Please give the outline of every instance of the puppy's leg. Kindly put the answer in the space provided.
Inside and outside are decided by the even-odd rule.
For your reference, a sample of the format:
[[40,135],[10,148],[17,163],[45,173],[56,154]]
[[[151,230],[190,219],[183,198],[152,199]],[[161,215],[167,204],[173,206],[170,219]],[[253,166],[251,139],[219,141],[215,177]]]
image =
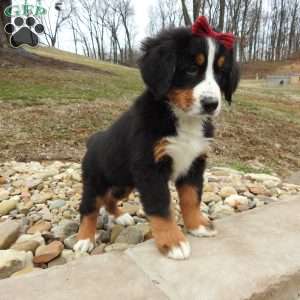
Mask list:
[[141,195],[141,199],[145,212],[149,218],[153,236],[158,249],[164,254],[173,259],[187,259],[190,255],[190,246],[187,240],[171,215],[170,208],[170,195],[168,187],[168,177],[163,176],[160,172],[156,172],[152,171],[142,172],[136,178],[136,186]]
[[78,242],[74,246],[74,251],[79,252],[89,252],[93,250],[95,243],[95,238],[97,221],[99,210],[104,204],[104,197],[98,196],[93,186],[86,183],[84,183],[83,190],[83,195],[82,200],[80,206],[81,222],[79,231],[77,236]]
[[195,161],[191,168],[189,172],[185,177],[180,179],[176,184],[177,189],[179,197],[182,214],[185,225],[189,233],[194,236],[201,237],[214,237],[217,233],[212,222],[205,217],[202,213],[200,209],[201,198],[202,192],[203,178],[203,174],[205,166],[205,161],[200,158]]
[[108,213],[114,216],[115,220],[116,223],[122,225],[126,226],[134,224],[134,220],[131,216],[130,214],[126,213],[123,212],[121,208],[117,206],[117,202],[129,196],[132,190],[132,188],[117,188],[113,187],[104,199],[104,204],[106,209]]

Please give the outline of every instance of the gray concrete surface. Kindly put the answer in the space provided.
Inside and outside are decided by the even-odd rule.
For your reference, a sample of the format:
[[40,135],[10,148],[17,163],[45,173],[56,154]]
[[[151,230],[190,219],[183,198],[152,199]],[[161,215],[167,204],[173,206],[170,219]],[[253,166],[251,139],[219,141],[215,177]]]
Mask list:
[[300,195],[292,199],[223,219],[216,223],[219,233],[216,238],[208,239],[202,239],[190,238],[192,249],[192,257],[186,261],[172,261],[160,255],[154,246],[152,240],[129,250],[122,255],[118,254],[110,254],[85,258],[67,265],[15,278],[0,281],[0,300],[7,300],[17,299],[28,300],[50,299],[57,300],[129,299],[220,300],[298,300],[300,293]]

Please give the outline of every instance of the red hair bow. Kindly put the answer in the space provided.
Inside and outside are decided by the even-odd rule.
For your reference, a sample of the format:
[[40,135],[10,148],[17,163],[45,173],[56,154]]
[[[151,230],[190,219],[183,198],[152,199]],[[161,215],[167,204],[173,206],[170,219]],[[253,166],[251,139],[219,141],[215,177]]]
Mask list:
[[193,34],[201,37],[205,36],[206,37],[210,37],[215,39],[225,46],[226,48],[231,49],[234,47],[235,40],[235,36],[231,33],[221,33],[214,31],[212,27],[209,24],[205,16],[200,16],[195,22],[192,26],[192,32]]

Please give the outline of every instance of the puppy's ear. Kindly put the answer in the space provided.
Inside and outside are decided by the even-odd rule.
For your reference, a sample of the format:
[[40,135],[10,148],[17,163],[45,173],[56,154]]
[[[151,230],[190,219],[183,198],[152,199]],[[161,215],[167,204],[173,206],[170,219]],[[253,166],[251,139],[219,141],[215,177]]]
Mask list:
[[143,79],[146,85],[153,94],[158,98],[166,94],[170,88],[175,71],[176,67],[176,54],[171,45],[163,44],[158,44],[149,46],[146,41],[143,48],[145,54],[140,58],[139,63],[140,68]]
[[240,68],[238,63],[234,61],[232,64],[231,70],[226,75],[225,83],[223,89],[222,88],[225,98],[225,99],[230,105],[232,101],[232,96],[236,90],[238,86],[240,79]]

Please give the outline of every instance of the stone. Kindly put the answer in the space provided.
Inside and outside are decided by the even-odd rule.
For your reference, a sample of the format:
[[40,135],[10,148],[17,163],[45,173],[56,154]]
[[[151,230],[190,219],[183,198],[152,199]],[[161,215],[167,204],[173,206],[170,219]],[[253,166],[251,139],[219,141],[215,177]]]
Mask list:
[[277,177],[266,174],[255,174],[249,173],[244,175],[246,179],[251,179],[251,180],[263,182],[268,181],[281,182],[281,179]]
[[11,248],[11,249],[19,251],[32,252],[34,254],[36,250],[40,245],[40,243],[36,241],[32,240],[30,240],[28,241],[21,242],[14,244]]
[[48,232],[51,228],[52,226],[50,222],[48,222],[41,220],[36,223],[31,227],[28,229],[27,233],[30,234],[35,234],[39,232],[41,233],[46,232]]
[[66,221],[61,224],[64,237],[66,238],[72,235],[77,233],[79,229],[79,224],[77,222],[73,221]]
[[76,244],[78,240],[77,239],[77,234],[74,234],[68,237],[69,238],[64,239],[64,244],[67,249],[73,249],[74,245]]
[[91,252],[91,255],[97,255],[104,254],[105,252],[105,250],[106,244],[102,244],[98,246]]
[[203,192],[209,192],[216,193],[218,189],[218,188],[217,184],[213,183],[205,183],[203,187]]
[[51,268],[51,267],[63,265],[67,263],[67,260],[63,257],[61,256],[53,260],[48,263],[48,267]]
[[105,247],[105,252],[123,251],[127,250],[129,247],[129,245],[125,243],[116,243]]
[[134,227],[141,231],[143,233],[144,239],[147,239],[151,234],[151,228],[149,223],[138,223],[140,224],[136,224]]
[[38,248],[37,248],[35,257],[33,258],[33,262],[36,264],[42,264],[47,263],[54,259],[60,255],[64,248],[63,244],[62,243],[58,241],[55,241],[49,244],[50,245],[41,246]]
[[220,203],[220,204],[215,205],[215,206],[212,211],[210,215],[211,218],[213,219],[217,219],[232,215],[234,213],[234,209],[228,205],[225,205]]
[[226,204],[233,208],[236,208],[241,205],[248,205],[249,200],[248,199],[248,198],[243,196],[237,195],[231,195],[225,199],[224,204]]
[[10,200],[5,200],[1,202],[0,203],[0,217],[6,215],[11,211],[15,209],[17,206],[18,201],[15,199],[8,199]]
[[220,196],[212,192],[207,192],[203,193],[202,197],[202,201],[207,204],[211,202],[218,202],[222,200]]
[[10,276],[11,278],[16,277],[22,276],[27,274],[41,270],[40,268],[35,268],[32,266],[28,266],[30,267],[27,267],[15,273]]
[[134,215],[136,215],[140,208],[140,207],[139,203],[135,203],[132,202],[128,203],[124,203],[122,209],[124,213],[128,213],[133,216]]
[[0,190],[0,202],[8,199],[9,197],[9,192],[7,190],[1,189]]
[[251,193],[255,195],[258,195],[271,196],[271,193],[264,187],[265,186],[261,184],[257,184],[255,185],[248,185],[248,188]]
[[8,249],[17,239],[19,235],[21,226],[20,227],[20,223],[14,221],[8,220],[0,224],[0,250],[4,249]]
[[27,215],[32,207],[33,207],[33,202],[31,201],[27,201],[26,203],[22,202],[20,202],[17,204],[17,208],[20,213]]
[[48,207],[44,207],[43,209],[38,212],[40,213],[43,220],[48,221],[52,221],[52,216],[50,210],[49,211]]
[[64,207],[66,203],[66,201],[64,200],[55,200],[53,201],[52,201],[48,204],[50,204],[50,210],[54,209],[58,209]]
[[113,226],[111,233],[110,242],[113,243],[114,243],[117,238],[121,232],[125,227],[121,225],[116,224],[116,225]]
[[32,198],[31,198],[34,203],[41,204],[47,202],[47,201],[52,199],[52,197],[53,197],[51,193],[46,193],[40,192],[42,193],[37,193],[32,195]]
[[106,243],[110,242],[110,233],[109,231],[101,230],[97,232],[96,237],[97,235],[96,239],[96,243],[98,244],[102,243]]
[[19,243],[25,242],[28,241],[36,241],[40,244],[38,245],[44,245],[45,243],[45,241],[41,234],[42,233],[37,233],[33,235],[29,234],[24,234],[22,235],[17,239],[16,244]]
[[236,195],[237,193],[236,189],[234,187],[230,186],[225,186],[220,190],[219,195],[223,198],[224,198],[228,197],[232,195]]
[[0,250],[0,279],[8,278],[9,277],[16,272],[21,270],[25,268],[25,267],[32,266],[32,256],[33,256],[31,252],[18,251],[14,250]]
[[130,244],[135,245],[144,241],[144,235],[142,229],[138,229],[140,228],[136,226],[130,226],[128,227],[127,227],[123,230],[121,232],[116,239],[115,242],[116,243]]
[[[0,175],[0,186],[6,184],[7,183],[7,179],[5,177]],[[0,200],[1,202],[1,198],[0,196]]]

